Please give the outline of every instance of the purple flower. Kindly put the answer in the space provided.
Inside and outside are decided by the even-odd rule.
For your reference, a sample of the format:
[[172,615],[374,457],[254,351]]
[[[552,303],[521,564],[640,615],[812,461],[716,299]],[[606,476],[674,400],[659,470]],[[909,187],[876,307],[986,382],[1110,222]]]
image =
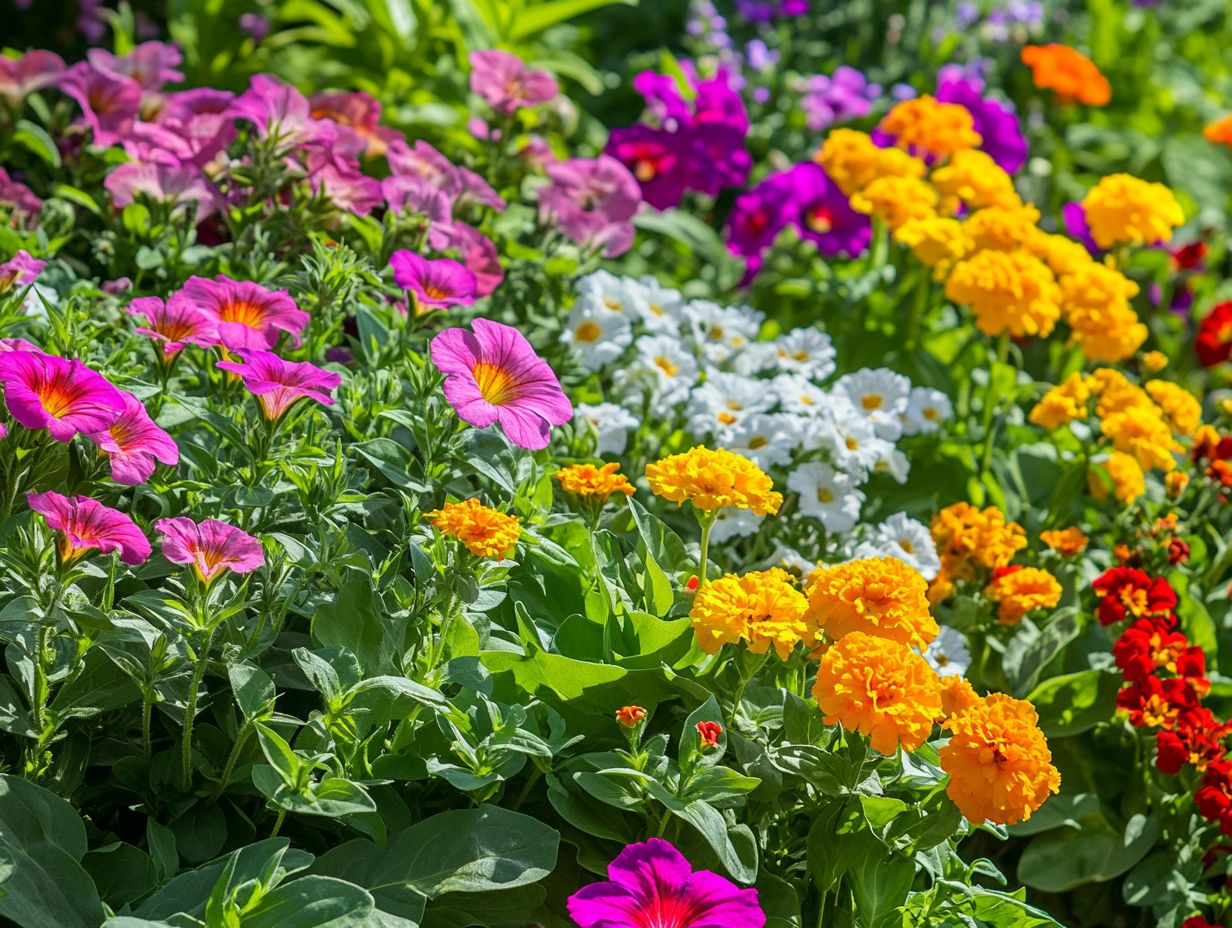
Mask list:
[[551,367],[537,355],[525,337],[515,328],[480,318],[472,323],[473,333],[463,328],[449,328],[433,338],[430,347],[433,363],[445,376],[443,390],[446,398],[462,420],[478,428],[487,428],[497,422],[511,442],[530,451],[548,447],[551,426],[565,424],[573,418],[573,408]]
[[1062,217],[1066,232],[1070,237],[1082,243],[1092,255],[1102,255],[1102,249],[1096,244],[1086,220],[1084,207],[1080,201],[1068,201],[1062,208]]
[[286,290],[272,291],[255,283],[236,281],[220,274],[213,280],[192,276],[172,301],[182,300],[205,315],[215,326],[219,342],[228,349],[270,349],[277,343],[280,331],[288,333],[296,346],[300,343],[300,336],[310,319],[309,314],[300,310]]
[[390,263],[394,270],[395,281],[402,288],[411,292],[416,308],[416,314],[435,308],[446,308],[456,305],[468,305],[474,302],[476,294],[476,282],[474,274],[458,262],[447,258],[430,260],[407,250],[398,250],[391,256]]
[[728,220],[728,247],[732,253],[748,258],[759,258],[772,243],[781,231],[794,221],[799,211],[799,205],[794,192],[785,181],[786,173],[781,173],[770,176],[736,198]]
[[448,224],[452,216],[453,202],[449,195],[422,176],[413,174],[399,175],[395,174],[381,181],[382,194],[389,208],[395,211],[408,211],[424,216],[432,225],[441,224]]
[[154,525],[154,530],[163,536],[163,554],[169,561],[179,564],[191,564],[202,582],[208,585],[226,569],[238,574],[253,572],[264,564],[264,555],[260,540],[235,527],[209,518],[199,523],[184,517],[159,519]]
[[807,15],[809,11],[809,0],[736,0],[737,13],[750,22],[767,22],[780,17],[791,17]]
[[634,238],[633,218],[641,204],[642,198],[636,179],[619,160],[602,154],[598,159],[572,159],[547,165],[545,171],[551,183],[538,190],[540,214],[548,221],[557,225],[566,236],[583,247],[601,249],[605,257],[614,257],[628,250]]
[[0,204],[11,205],[15,212],[23,213],[29,216],[34,216],[41,210],[42,202],[29,187],[24,184],[12,179],[4,168],[0,166]]
[[468,270],[474,275],[476,282],[476,296],[483,297],[493,293],[503,280],[504,276],[496,246],[486,235],[466,223],[456,222],[447,225],[433,226],[429,231],[429,243],[435,249],[442,251],[456,251]]
[[880,85],[868,82],[862,72],[847,66],[840,66],[830,75],[816,75],[808,79],[802,103],[810,130],[820,132],[832,126],[867,116],[873,103],[881,93]]
[[361,91],[349,92],[327,92],[316,94],[310,98],[311,115],[317,120],[329,120],[340,126],[353,130],[364,142],[366,156],[375,157],[385,154],[390,142],[402,139],[402,135],[392,128],[380,126],[381,104],[369,94]]
[[195,225],[216,211],[221,200],[220,195],[199,170],[188,167],[176,167],[158,163],[129,162],[119,166],[106,177],[104,184],[116,206],[122,208],[134,202],[140,196],[157,203],[169,204],[172,208],[171,213],[175,217],[190,212]]
[[452,199],[457,196],[461,189],[461,183],[457,176],[455,165],[431,145],[421,140],[417,140],[412,148],[404,141],[400,139],[391,143],[387,149],[386,157],[393,175],[406,175],[420,177],[447,194]]
[[95,145],[106,147],[117,143],[128,133],[141,107],[142,87],[132,78],[99,70],[87,62],[78,62],[69,69],[61,82],[63,91],[79,104],[85,122],[92,129]]
[[5,402],[14,419],[26,428],[34,430],[47,429],[54,440],[68,443],[78,432],[91,433],[106,430],[124,411],[124,401],[119,391],[102,376],[78,360],[71,360],[34,351],[0,351],[0,382],[5,388]]
[[99,70],[115,76],[132,78],[143,90],[157,92],[165,84],[184,80],[184,74],[176,68],[183,62],[182,51],[174,44],[152,41],[139,44],[127,55],[117,56],[101,48],[92,48],[87,53],[88,62]]
[[23,250],[18,250],[11,259],[0,264],[0,296],[16,287],[23,287],[33,284],[45,266],[45,262],[34,258],[27,252]]
[[169,466],[175,466],[180,458],[177,443],[152,420],[144,406],[132,393],[123,392],[122,396],[125,404],[124,411],[106,430],[88,433],[86,437],[97,445],[110,459],[112,479],[119,484],[137,485],[149,480],[159,461]]
[[64,61],[57,55],[49,51],[41,50],[33,50],[16,59],[0,56],[0,97],[4,97],[15,107],[19,107],[27,96],[31,93],[57,83],[65,71]]
[[984,82],[976,73],[956,65],[945,65],[938,73],[936,99],[942,102],[960,104],[972,114],[974,130],[982,137],[980,146],[1002,169],[1011,174],[1017,172],[1027,160],[1028,146],[1017,117],[1009,106],[983,96]]
[[688,138],[684,135],[638,123],[632,127],[612,129],[605,151],[629,168],[641,186],[641,194],[646,202],[657,209],[667,209],[679,203],[690,180]]
[[239,28],[254,41],[258,45],[267,35],[271,27],[271,23],[268,17],[255,13],[249,12],[241,15],[238,21]]
[[356,160],[334,147],[314,145],[308,149],[305,166],[308,172],[307,177],[314,192],[326,196],[337,207],[357,215],[366,215],[383,202],[381,182],[362,173]]
[[756,888],[741,889],[725,878],[710,871],[694,871],[688,860],[670,843],[657,837],[643,842],[627,845],[608,866],[608,882],[593,883],[572,894],[567,903],[569,915],[580,928],[753,928],[763,928],[767,919],[760,906]]
[[176,167],[204,168],[234,137],[236,132],[230,109],[233,94],[206,87],[164,96],[154,122],[136,121],[123,142],[126,152],[136,161],[154,161]]
[[218,361],[215,366],[241,377],[247,390],[258,398],[267,419],[277,422],[296,401],[306,398],[327,405],[333,405],[334,401],[328,394],[341,383],[340,374],[325,370],[307,362],[289,362],[268,351],[237,351],[242,362]]
[[251,78],[249,89],[233,102],[232,111],[235,118],[247,120],[256,126],[262,138],[273,138],[280,147],[289,148],[321,140],[330,141],[334,136],[332,126],[312,118],[309,101],[293,87],[269,75],[257,74]]
[[547,72],[531,70],[516,56],[500,50],[472,51],[469,58],[471,66],[470,85],[472,91],[485,99],[496,112],[506,116],[511,115],[520,109],[549,101],[560,92],[556,81]]
[[69,563],[94,550],[104,553],[119,552],[121,561],[130,565],[138,565],[147,560],[152,552],[149,541],[129,516],[87,497],[69,497],[49,491],[44,493],[29,493],[26,498],[31,509],[43,515],[49,528],[61,533],[58,548],[62,562]]

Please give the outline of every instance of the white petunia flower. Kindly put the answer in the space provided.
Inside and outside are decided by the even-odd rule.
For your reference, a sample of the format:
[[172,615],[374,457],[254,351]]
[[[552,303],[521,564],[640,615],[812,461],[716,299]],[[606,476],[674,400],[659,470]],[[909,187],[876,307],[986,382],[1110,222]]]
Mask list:
[[697,436],[713,435],[725,444],[735,426],[751,415],[769,410],[777,397],[766,387],[765,382],[730,373],[710,371],[706,380],[692,391],[688,403],[689,430]]
[[800,578],[807,577],[817,565],[794,549],[781,543],[779,543],[767,559],[766,563],[768,568],[778,567]]
[[875,369],[865,369],[840,377],[834,384],[834,391],[846,395],[851,401],[854,408],[873,425],[877,437],[890,441],[896,440],[902,433],[901,417],[907,410],[911,384],[907,378],[885,368]]
[[931,581],[940,569],[941,563],[927,526],[901,512],[886,518],[874,531],[872,537],[873,542],[887,554],[903,561],[915,569],[927,580]]
[[684,317],[693,341],[700,349],[705,358],[712,363],[719,364],[731,357],[733,353],[744,349],[756,339],[764,316],[760,313],[744,307],[724,307],[709,301],[695,300],[685,304]]
[[754,413],[732,426],[724,443],[724,447],[753,460],[763,469],[788,464],[800,439],[800,426],[797,417],[783,414]]
[[873,465],[873,472],[888,475],[900,485],[905,483],[908,477],[910,469],[910,462],[906,455],[901,451],[895,448],[887,442],[883,442],[884,448],[882,454]]
[[927,647],[923,653],[925,659],[939,676],[964,676],[970,665],[971,655],[965,636],[954,628],[942,624],[938,635]]
[[[885,458],[895,450],[889,442],[877,437],[872,423],[853,412],[848,412],[849,402],[833,402],[830,408],[830,415],[819,421],[809,438],[815,447],[820,447],[827,451],[840,471],[864,479]],[[837,401],[840,397],[836,396],[831,399]]]
[[802,376],[791,374],[782,374],[772,380],[771,385],[777,396],[783,410],[800,416],[813,417],[824,415],[830,400],[826,391]]
[[759,530],[763,517],[758,516],[750,510],[731,507],[725,507],[716,511],[716,516],[711,529],[711,542],[720,543],[738,537],[743,537],[755,534]]
[[818,381],[826,379],[834,372],[836,352],[828,335],[812,327],[803,327],[791,331],[774,341],[776,365],[781,372],[800,375]]
[[606,271],[601,270],[592,273],[578,281],[576,291],[578,301],[588,301],[597,309],[623,316],[631,322],[640,317],[639,306],[644,291],[637,282],[629,278],[616,276]]
[[597,434],[597,454],[621,454],[625,451],[629,432],[640,425],[639,420],[623,407],[613,403],[602,403],[594,405],[580,404],[575,405],[574,423],[580,428],[593,428]]
[[679,333],[684,316],[684,299],[680,291],[662,286],[655,277],[647,275],[636,281],[640,289],[636,310],[646,329],[653,332],[670,333]]
[[649,395],[651,408],[657,415],[667,416],[676,406],[685,402],[698,378],[698,365],[694,357],[677,337],[662,335],[642,336],[634,342],[635,357],[626,368],[617,371],[614,380],[626,392],[635,392],[641,395]]
[[577,299],[564,328],[561,338],[571,349],[581,364],[589,370],[595,371],[616,360],[633,340],[632,324],[628,314],[608,311],[594,297],[586,296]]
[[773,343],[761,341],[750,342],[745,349],[734,352],[729,359],[729,364],[737,373],[747,376],[755,376],[773,368],[776,362],[776,350]]
[[802,464],[788,477],[787,484],[789,490],[798,494],[800,514],[818,519],[829,533],[848,533],[857,524],[864,496],[850,476],[836,470],[828,464],[814,461]]
[[904,435],[925,434],[937,431],[943,422],[952,418],[953,410],[949,397],[943,392],[929,388],[915,387],[910,392],[906,411],[903,416],[903,431]]

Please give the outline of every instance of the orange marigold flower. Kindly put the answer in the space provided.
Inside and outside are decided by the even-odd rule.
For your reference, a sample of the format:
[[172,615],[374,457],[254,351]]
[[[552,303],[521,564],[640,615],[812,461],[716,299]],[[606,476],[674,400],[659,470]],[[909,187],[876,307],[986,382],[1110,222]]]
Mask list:
[[964,229],[974,242],[977,249],[989,249],[1003,251],[1011,251],[1028,245],[1039,232],[1036,225],[1041,215],[1033,205],[1019,205],[1013,206],[990,206],[972,213],[963,224]]
[[1060,774],[1053,764],[1046,738],[1038,725],[1038,715],[1030,703],[1000,694],[986,696],[976,705],[959,713],[945,723],[951,734],[950,742],[940,750],[941,767],[950,775],[947,793],[967,819],[975,824],[987,821],[1009,825],[1028,819],[1042,804],[1049,794],[1059,792]]
[[462,542],[472,554],[478,557],[501,559],[511,554],[520,535],[521,529],[518,517],[505,514],[485,506],[478,499],[472,498],[461,502],[447,503],[441,509],[426,513],[425,517],[439,533],[456,538]]
[[1171,240],[1173,229],[1183,224],[1184,215],[1171,190],[1163,184],[1148,182],[1127,174],[1114,174],[1102,178],[1087,194],[1082,204],[1092,237],[1100,248],[1107,249],[1119,245],[1148,245]]
[[565,492],[584,498],[603,500],[616,493],[622,493],[627,496],[634,495],[634,488],[623,474],[618,473],[620,467],[619,463],[611,462],[598,467],[588,463],[574,465],[563,468],[556,472],[555,477]]
[[1083,552],[1086,548],[1089,540],[1076,526],[1058,530],[1052,530],[1041,532],[1040,539],[1046,546],[1064,557],[1071,557]]
[[760,516],[777,513],[782,503],[782,495],[774,490],[771,478],[752,460],[725,449],[711,449],[697,445],[688,451],[668,457],[647,466],[646,475],[652,491],[659,496],[675,503],[689,502],[698,510],[709,512],[728,507],[750,509]]
[[968,207],[977,210],[989,207],[1015,208],[1021,206],[1021,200],[1014,187],[1012,178],[993,158],[983,151],[969,149],[955,152],[947,163],[934,169],[929,179],[942,196],[960,201]]
[[1101,432],[1111,440],[1116,450],[1133,456],[1143,469],[1159,468],[1166,472],[1175,469],[1176,465],[1174,454],[1183,450],[1173,437],[1170,429],[1156,406],[1134,407],[1107,416],[1100,422]]
[[953,302],[970,306],[978,328],[987,335],[996,336],[1006,332],[1017,338],[1049,335],[1061,315],[1059,286],[1048,266],[1028,252],[1021,250],[1007,252],[983,250],[956,264],[946,284],[945,295]]
[[922,657],[904,644],[860,632],[853,632],[830,647],[823,655],[813,692],[828,724],[841,724],[845,729],[869,736],[871,747],[884,754],[893,754],[899,746],[908,751],[916,750],[929,738],[935,720],[942,714],[940,682],[936,674]]
[[1168,363],[1168,358],[1162,351],[1154,350],[1143,354],[1141,360],[1144,371],[1151,374],[1158,373],[1167,367]]
[[1168,423],[1176,435],[1193,435],[1201,423],[1201,404],[1188,390],[1171,382],[1159,380],[1150,380],[1145,385],[1146,392],[1154,402],[1163,412]]
[[1090,260],[1071,266],[1059,278],[1062,312],[1076,342],[1089,361],[1118,362],[1130,357],[1148,337],[1148,329],[1139,320],[1130,303],[1139,290],[1139,286],[1113,267]]
[[998,616],[1000,624],[1007,625],[1017,624],[1027,613],[1040,609],[1052,609],[1059,603],[1062,591],[1061,585],[1052,574],[1039,568],[1024,567],[999,573],[986,588],[986,592],[998,605]]
[[945,569],[956,579],[970,579],[977,568],[989,570],[1008,565],[1016,553],[1027,546],[1025,530],[1016,523],[1006,521],[1004,514],[994,506],[981,510],[963,501],[940,510],[931,521],[930,531]]
[[1033,82],[1038,89],[1052,90],[1061,104],[1068,105],[1077,102],[1092,106],[1106,106],[1111,100],[1111,87],[1106,78],[1089,58],[1076,50],[1064,45],[1053,43],[1041,46],[1028,45],[1021,51],[1021,59],[1032,71]]
[[942,713],[942,718],[947,719],[980,703],[981,699],[967,679],[959,675],[948,675],[940,678]]
[[981,143],[982,137],[975,129],[972,113],[960,104],[941,102],[928,94],[896,103],[878,125],[878,130],[894,138],[894,145],[915,155],[927,155],[942,158],[960,151],[975,148]]
[[1173,471],[1165,476],[1165,487],[1168,498],[1174,500],[1179,499],[1188,485],[1190,479],[1188,473],[1181,471]]
[[1204,137],[1209,141],[1232,148],[1232,113],[1206,126],[1203,131]]
[[829,567],[820,567],[809,576],[807,619],[831,640],[839,640],[852,633],[862,633],[923,648],[937,636],[939,627],[929,610],[926,581],[917,571],[897,558],[883,557],[857,560]]
[[719,723],[712,721],[701,721],[696,724],[696,729],[699,736],[699,748],[704,752],[719,746],[719,736],[723,733],[723,728]]
[[874,180],[851,196],[851,206],[856,211],[883,220],[892,231],[914,220],[926,219],[935,215],[938,199],[935,190],[920,178],[906,176],[884,176]]
[[752,653],[764,653],[772,645],[780,658],[786,660],[790,653],[806,636],[808,627],[804,619],[808,604],[787,572],[778,568],[738,576],[729,574],[701,586],[692,604],[690,615],[699,646],[708,653],[714,654],[724,645],[744,640]]
[[1050,389],[1031,410],[1029,414],[1029,421],[1049,430],[1054,430],[1077,419],[1086,418],[1088,414],[1088,405],[1091,393],[1081,373],[1073,373],[1064,382]]
[[885,149],[878,147],[867,133],[842,128],[831,131],[814,158],[843,192],[849,197],[881,177],[922,177],[927,168],[923,161],[897,149]]
[[617,723],[622,727],[629,729],[637,727],[647,716],[647,710],[641,706],[632,705],[622,707],[616,711],[615,716]]
[[1116,498],[1127,505],[1133,502],[1145,492],[1145,475],[1137,460],[1132,455],[1114,450],[1105,461],[1093,463],[1088,472],[1088,488],[1094,498],[1102,502],[1108,495],[1108,488],[1104,477],[1111,481]]

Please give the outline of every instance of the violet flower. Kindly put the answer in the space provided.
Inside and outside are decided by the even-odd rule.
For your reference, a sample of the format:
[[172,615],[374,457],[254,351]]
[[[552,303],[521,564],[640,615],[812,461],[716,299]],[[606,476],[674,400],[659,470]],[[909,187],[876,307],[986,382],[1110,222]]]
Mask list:
[[140,110],[142,95],[141,86],[132,78],[103,71],[86,62],[78,62],[69,69],[61,82],[62,90],[79,104],[85,121],[92,131],[94,143],[100,147],[107,147],[120,141],[127,134]]
[[136,201],[139,196],[170,206],[172,217],[190,214],[194,225],[218,210],[221,199],[220,194],[198,169],[187,167],[175,167],[159,163],[128,162],[119,166],[106,177],[104,185],[116,206],[122,208]]
[[145,316],[148,325],[134,329],[136,333],[146,335],[161,345],[163,358],[168,361],[175,357],[184,347],[190,344],[200,347],[211,347],[219,342],[215,318],[181,295],[176,293],[167,303],[156,297],[144,297],[133,299],[125,311],[135,316]]
[[309,101],[295,88],[266,73],[252,76],[249,88],[231,104],[234,118],[245,120],[256,126],[261,138],[272,138],[280,148],[291,148],[323,139],[329,140],[334,137],[331,126],[312,117]]
[[551,182],[538,190],[539,210],[544,220],[555,224],[569,238],[582,247],[601,249],[605,257],[616,257],[631,248],[635,233],[632,220],[643,200],[636,180],[619,160],[602,154],[598,159],[572,159],[545,166],[545,172]]
[[163,536],[163,555],[172,563],[192,565],[201,582],[208,585],[225,570],[240,574],[255,571],[264,564],[264,553],[259,539],[235,527],[209,518],[199,523],[184,517],[159,519],[154,525],[154,530]]
[[125,404],[123,413],[105,430],[89,433],[85,436],[110,458],[112,479],[119,484],[136,485],[146,482],[154,472],[158,462],[171,466],[177,465],[179,458],[178,446],[171,436],[154,422],[141,402],[132,393],[123,392],[122,396]]
[[277,342],[281,331],[291,336],[294,345],[299,345],[301,333],[310,320],[309,314],[301,310],[285,290],[272,291],[255,283],[236,281],[219,274],[214,280],[192,276],[173,300],[179,298],[199,310],[214,323],[219,341],[227,349],[271,349]]
[[310,399],[325,405],[333,405],[334,401],[329,395],[341,382],[340,375],[306,362],[287,361],[268,351],[236,351],[241,362],[219,361],[215,366],[241,377],[247,390],[259,399],[266,419],[276,423],[293,404],[302,399]]
[[470,86],[472,91],[486,100],[495,112],[508,117],[520,109],[534,106],[551,100],[557,96],[559,88],[554,78],[546,72],[528,69],[522,60],[516,56],[500,50],[471,51],[469,59],[471,65]]
[[29,94],[57,83],[65,72],[65,62],[53,52],[42,50],[33,50],[16,59],[0,56],[0,97],[4,97],[13,107],[19,107]]
[[29,253],[23,250],[18,250],[11,259],[0,264],[0,297],[12,289],[28,286],[36,281],[46,262],[32,257]]
[[477,285],[474,274],[459,262],[446,258],[431,260],[407,250],[398,250],[391,257],[390,264],[393,268],[395,281],[402,288],[411,292],[416,305],[417,315],[422,309],[447,308],[457,305],[469,305],[475,301]]
[[52,491],[41,493],[29,493],[26,498],[31,509],[41,514],[50,528],[60,533],[58,548],[62,563],[70,563],[94,550],[104,553],[119,552],[121,561],[130,565],[139,565],[149,558],[152,549],[149,541],[128,515],[83,496],[68,497]]
[[175,44],[151,41],[138,45],[125,56],[117,56],[101,48],[92,48],[87,53],[87,59],[96,69],[115,76],[132,78],[145,91],[158,92],[164,84],[184,81],[184,73],[176,69],[183,61],[182,51]]
[[830,75],[815,75],[807,79],[801,103],[805,113],[808,126],[811,131],[821,132],[836,124],[841,124],[867,116],[881,92],[880,84],[869,83],[859,70],[846,66],[840,66]]
[[958,65],[946,65],[939,70],[936,97],[940,102],[960,104],[972,114],[974,129],[982,138],[979,148],[987,153],[1007,173],[1015,173],[1025,164],[1028,154],[1028,145],[1016,115],[1010,106],[983,96],[984,82],[973,69],[965,69]]
[[0,205],[10,205],[15,212],[31,216],[37,215],[42,206],[42,200],[26,185],[11,178],[4,168],[0,166]]

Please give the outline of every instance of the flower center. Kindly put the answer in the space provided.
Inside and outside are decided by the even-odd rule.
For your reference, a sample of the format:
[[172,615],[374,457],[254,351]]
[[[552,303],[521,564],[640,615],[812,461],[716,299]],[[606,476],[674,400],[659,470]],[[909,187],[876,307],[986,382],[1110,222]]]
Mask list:
[[902,539],[898,541],[898,543],[901,549],[908,554],[914,554],[914,545],[909,539]]
[[720,411],[717,416],[718,421],[726,425],[734,424],[738,419],[732,413],[725,411]]
[[806,211],[806,223],[811,230],[818,234],[826,234],[833,230],[833,214],[830,208],[823,205],[819,205]]
[[505,405],[515,400],[517,396],[517,383],[513,376],[504,368],[485,361],[478,361],[472,369],[472,375],[481,394],[488,403],[498,406]]
[[613,312],[623,312],[624,306],[617,301],[609,299],[604,299],[603,302],[604,306],[609,310]]
[[37,391],[40,402],[48,415],[58,419],[70,414],[77,396],[70,383],[66,382],[63,375],[57,375],[50,380]]
[[228,300],[220,305],[218,309],[219,317],[223,322],[241,324],[253,328],[260,328],[265,322],[264,308],[260,305],[246,300]]
[[861,404],[865,410],[873,410],[878,409],[882,406],[883,400],[881,395],[873,393],[865,395],[861,399]]
[[602,336],[602,328],[592,320],[588,320],[581,323],[575,331],[575,337],[578,342],[587,343],[591,343],[596,341]]
[[828,488],[820,488],[817,493],[817,498],[820,503],[827,504],[833,502],[834,498],[833,492]]
[[755,450],[764,447],[768,444],[768,440],[763,436],[756,436],[748,442],[748,448],[751,450]]
[[859,443],[854,437],[848,436],[845,441],[846,448],[850,451],[855,451],[859,449]]
[[665,357],[659,356],[654,359],[654,364],[668,376],[673,377],[677,376],[679,371],[678,366]]
[[936,421],[940,418],[938,409],[931,407],[927,407],[922,410],[922,417],[928,421]]
[[1146,591],[1140,589],[1126,588],[1120,592],[1120,597],[1121,601],[1128,611],[1136,616],[1141,616],[1148,610],[1148,601]]

